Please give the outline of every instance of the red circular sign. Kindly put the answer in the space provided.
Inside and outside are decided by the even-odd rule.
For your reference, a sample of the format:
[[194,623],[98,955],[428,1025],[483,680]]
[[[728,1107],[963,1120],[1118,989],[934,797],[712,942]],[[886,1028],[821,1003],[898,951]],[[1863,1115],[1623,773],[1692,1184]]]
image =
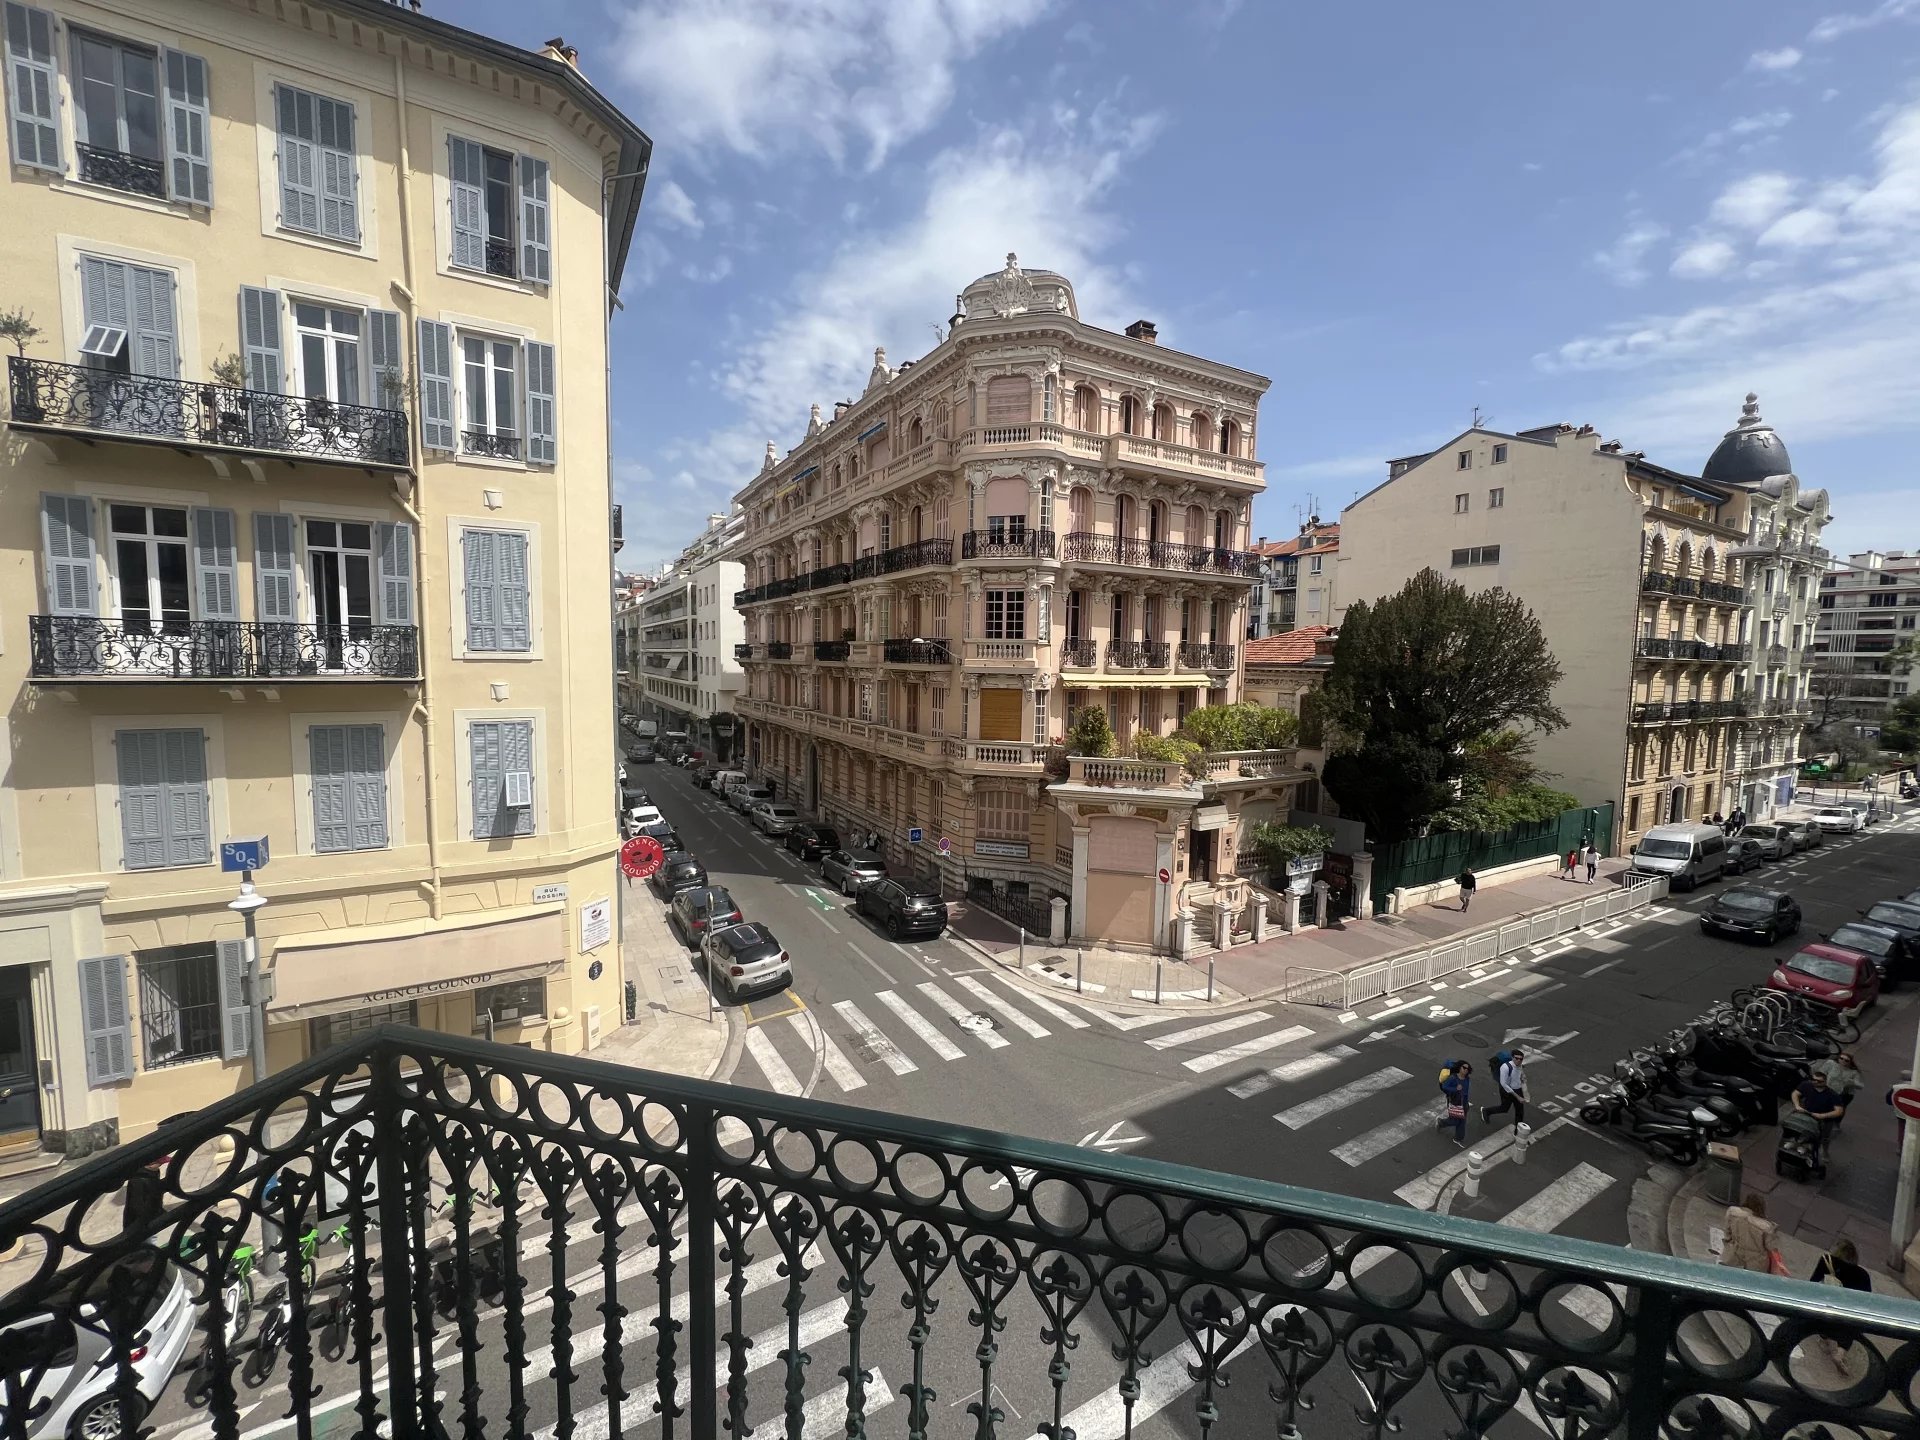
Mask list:
[[1904,1116],[1911,1119],[1920,1119],[1920,1089],[1912,1086],[1899,1086],[1894,1089],[1891,1096],[1893,1107]]
[[631,878],[645,879],[657,872],[664,860],[664,848],[657,839],[645,835],[633,837],[624,843],[620,852],[620,863],[624,874]]
[[1168,884],[1171,880],[1171,871],[1165,867],[1161,867],[1158,872],[1158,878],[1161,884]]

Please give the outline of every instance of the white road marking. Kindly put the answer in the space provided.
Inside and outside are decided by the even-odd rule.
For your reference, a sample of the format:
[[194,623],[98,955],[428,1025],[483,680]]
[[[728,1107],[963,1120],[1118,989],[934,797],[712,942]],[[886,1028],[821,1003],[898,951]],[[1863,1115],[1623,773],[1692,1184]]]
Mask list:
[[[1417,1209],[1430,1210],[1434,1208],[1442,1191],[1451,1180],[1464,1172],[1469,1162],[1470,1151],[1459,1151],[1395,1191],[1396,1198]],[[1511,1128],[1494,1137],[1483,1140],[1471,1148],[1492,1162],[1512,1145],[1514,1133]],[[1555,1131],[1571,1123],[1571,1115],[1557,1118],[1533,1130],[1529,1144],[1536,1146]]]
[[1331,1153],[1350,1167],[1356,1167],[1396,1147],[1423,1130],[1432,1130],[1445,1111],[1444,1101],[1425,1105],[1376,1127],[1335,1148]]
[[900,1019],[931,1049],[944,1060],[951,1061],[964,1058],[965,1052],[950,1041],[893,990],[875,992],[874,998],[887,1007]]
[[864,1087],[866,1082],[844,1052],[824,1029],[807,1024],[807,1017],[794,1015],[788,1017],[790,1025],[803,1040],[811,1043],[816,1032],[821,1045],[824,1069],[844,1093]]
[[1310,1027],[1292,1026],[1261,1036],[1257,1036],[1222,1050],[1185,1061],[1183,1066],[1197,1073],[1203,1073],[1250,1058],[1266,1051],[1314,1035]]
[[1270,1069],[1228,1087],[1228,1093],[1239,1099],[1250,1098],[1272,1088],[1276,1085],[1306,1078],[1336,1066],[1343,1060],[1358,1055],[1358,1051],[1349,1046],[1338,1045],[1323,1053],[1307,1056]]
[[849,942],[847,948],[854,954],[865,962],[890,984],[895,983],[892,976],[882,967],[856,945]]
[[1613,1177],[1583,1161],[1557,1180],[1502,1217],[1498,1224],[1538,1233],[1551,1233],[1615,1183]]
[[805,1087],[780,1055],[762,1028],[751,1025],[746,1032],[745,1047],[777,1094],[800,1097]]
[[[924,982],[916,987],[930,999],[951,1019],[958,1022],[972,1018],[974,1012],[969,1011],[936,983]],[[964,1032],[985,1044],[991,1049],[1007,1048],[1009,1041],[993,1029],[979,1029]]]
[[1145,1043],[1151,1048],[1162,1050],[1200,1041],[1271,1020],[1271,1016],[1264,1012],[1251,1012],[1148,1039]]
[[1154,1014],[1122,1015],[1108,1010],[1089,1007],[1089,1012],[1116,1028],[1124,1032],[1162,1023],[1168,1019],[1166,1015]]
[[1033,1038],[1046,1038],[1052,1033],[1016,1008],[1004,998],[987,988],[983,983],[968,976],[957,977],[956,983],[974,997]]
[[897,1075],[905,1075],[917,1071],[918,1066],[901,1052],[850,1000],[834,1003],[833,1008],[871,1050],[877,1058]]
[[1289,1129],[1299,1129],[1327,1115],[1335,1113],[1366,1097],[1384,1091],[1413,1077],[1397,1067],[1390,1066],[1332,1091],[1278,1113],[1273,1117]]
[[1009,977],[995,974],[1007,988],[1016,990],[1023,1000],[1059,1022],[1073,1029],[1089,1029],[1089,1022],[1065,1007],[1046,998],[1015,986]]

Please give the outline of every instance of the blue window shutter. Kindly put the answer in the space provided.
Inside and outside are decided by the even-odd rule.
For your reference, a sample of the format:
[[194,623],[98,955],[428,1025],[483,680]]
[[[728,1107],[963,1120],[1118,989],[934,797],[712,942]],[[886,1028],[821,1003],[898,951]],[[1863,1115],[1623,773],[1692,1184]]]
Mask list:
[[453,378],[450,325],[421,318],[418,323],[416,351],[420,377],[420,423],[423,448],[451,452],[454,447]]
[[528,564],[528,536],[518,532],[497,532],[495,536],[496,578],[499,631],[498,648],[503,651],[528,651],[532,649],[530,623],[530,598]]
[[275,86],[275,100],[279,140],[278,153],[282,227],[320,234],[320,207],[315,107],[317,97],[291,87]]
[[236,621],[240,618],[237,571],[236,519],[233,511],[221,509],[195,508],[191,513],[196,597],[199,605],[198,618],[204,620]]
[[484,189],[484,163],[481,147],[474,142],[455,136],[449,136],[449,189],[452,229],[451,263],[457,267],[484,272],[486,232]]
[[376,724],[350,727],[348,734],[348,764],[350,780],[349,813],[352,832],[352,848],[358,851],[384,849],[389,842],[383,729]]
[[53,615],[90,616],[97,614],[97,584],[90,498],[83,496],[47,494],[42,496],[43,541],[48,613]]
[[173,275],[168,271],[129,265],[127,272],[133,324],[130,339],[132,372],[139,375],[172,379],[179,375],[179,361],[175,322]]
[[[121,346],[130,344],[131,307],[129,298],[128,267],[124,263],[86,254],[80,259],[83,317],[87,328],[102,327],[119,332]],[[117,348],[97,352],[102,358],[120,353]]]
[[369,358],[374,390],[372,404],[382,408],[399,410],[404,408],[405,389],[400,340],[401,317],[397,311],[374,310],[369,312]]
[[357,217],[357,158],[352,152],[322,147],[319,152],[321,234],[334,239],[357,242],[359,236]]
[[498,722],[472,722],[469,727],[473,825],[474,839],[491,838],[500,832],[504,818],[504,772],[502,764],[502,724]]
[[312,726],[309,731],[311,760],[310,769],[313,803],[314,848],[317,853],[337,853],[353,849],[350,816],[350,782],[348,760],[348,726]]
[[498,579],[498,532],[479,530],[462,531],[467,625],[466,648],[471,651],[491,651],[501,649],[500,602]]
[[209,799],[205,760],[205,737],[198,730],[172,730],[157,732],[162,736],[163,790],[163,816],[166,832],[167,864],[177,866],[204,864],[211,860]]
[[210,106],[207,62],[201,57],[168,49],[164,56],[166,80],[166,135],[169,193],[174,200],[211,207]]
[[251,1054],[252,1009],[246,997],[247,946],[243,940],[221,940],[216,942],[216,954],[222,1022],[222,1057],[228,1059],[245,1059]]
[[555,387],[555,348],[550,344],[529,341],[525,343],[526,405],[528,438],[527,457],[531,463],[555,464],[557,449],[557,433]]
[[[503,775],[503,804],[512,806],[503,818],[506,833],[517,835],[534,834],[533,773],[533,726],[529,720],[501,723],[501,760]],[[525,804],[511,804],[523,797]]]
[[376,526],[378,623],[397,626],[413,624],[414,573],[413,529],[409,523],[382,523]]
[[82,957],[78,963],[87,1077],[90,1088],[132,1077],[133,1072],[131,1028],[128,1010],[126,964],[125,956]]
[[121,731],[116,735],[117,763],[122,836],[122,866],[129,870],[164,868],[168,863],[161,756],[161,731]]
[[244,286],[240,289],[240,327],[248,389],[268,394],[282,394],[282,378],[285,372],[281,340],[281,297],[278,291]]
[[292,516],[267,512],[255,512],[254,560],[257,619],[262,623],[292,623],[295,619],[295,559],[294,524]]
[[60,93],[55,59],[53,17],[49,12],[10,1],[5,6],[5,55],[9,129],[14,160],[20,165],[58,172],[63,169],[59,146],[58,102]]
[[549,170],[546,161],[522,154],[518,160],[521,221],[521,278],[544,284],[551,280],[550,239]]

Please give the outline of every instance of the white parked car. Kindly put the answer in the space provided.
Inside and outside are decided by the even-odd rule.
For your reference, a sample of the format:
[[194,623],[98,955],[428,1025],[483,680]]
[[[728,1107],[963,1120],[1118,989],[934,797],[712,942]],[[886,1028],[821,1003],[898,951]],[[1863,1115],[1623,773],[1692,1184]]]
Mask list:
[[1848,806],[1837,805],[1818,808],[1811,817],[1814,824],[1825,833],[1853,833],[1863,828],[1864,820],[1860,812]]
[[771,836],[782,836],[800,822],[799,812],[792,806],[770,801],[761,801],[748,812],[753,824],[764,834]]

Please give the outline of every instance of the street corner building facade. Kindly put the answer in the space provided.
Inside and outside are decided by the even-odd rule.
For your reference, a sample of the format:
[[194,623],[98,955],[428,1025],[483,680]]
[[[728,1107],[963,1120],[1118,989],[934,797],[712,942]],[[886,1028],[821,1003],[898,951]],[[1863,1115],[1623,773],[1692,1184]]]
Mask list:
[[607,297],[635,225],[650,142],[583,79],[564,45],[525,52],[377,0],[266,8],[221,0],[4,0],[9,163],[2,309],[24,319],[9,365],[1,520],[14,561],[0,581],[0,670],[11,701],[0,828],[0,1143],[83,1153],[235,1092],[252,1080],[243,926],[223,844],[266,836],[258,925],[270,1069],[390,1020],[580,1051],[621,1014],[621,969],[610,922],[616,865],[606,388]]
[[1247,548],[1251,506],[1265,479],[1253,450],[1264,377],[1160,346],[1155,325],[1141,321],[1116,334],[1082,321],[1066,277],[1007,265],[965,287],[949,332],[929,355],[892,369],[878,352],[862,396],[813,417],[800,443],[781,460],[770,444],[764,468],[735,498],[744,515],[746,693],[738,699],[748,765],[796,803],[853,832],[876,832],[887,860],[1040,931],[1148,950],[1175,946],[1175,916],[1225,893],[1242,915],[1250,897],[1233,864],[1243,826],[1288,809],[1293,752],[1209,758],[1207,776],[1191,776],[1177,763],[1067,757],[1061,744],[1077,713],[1104,709],[1124,757],[1138,735],[1169,735],[1195,707],[1235,701],[1257,557]]
[[623,685],[622,706],[632,717],[655,724],[657,736],[684,735],[687,743],[723,765],[732,759],[735,741],[734,701],[743,684],[744,623],[733,599],[745,581],[737,551],[745,519],[737,514],[709,516],[706,526],[644,593],[620,609],[617,622],[627,639],[628,681]]
[[1749,395],[1742,416],[1697,474],[1665,468],[1584,426],[1556,425],[1509,434],[1473,428],[1432,452],[1389,461],[1389,478],[1343,511],[1339,591],[1341,607],[1391,594],[1425,566],[1475,589],[1499,586],[1517,595],[1533,612],[1564,675],[1554,697],[1570,723],[1539,741],[1535,758],[1551,782],[1586,804],[1615,803],[1615,845],[1622,851],[1652,826],[1744,810],[1758,821],[1788,802],[1798,763],[1799,730],[1809,709],[1812,640],[1820,573],[1829,556],[1816,542],[1830,516],[1824,491],[1802,489],[1781,443]]

